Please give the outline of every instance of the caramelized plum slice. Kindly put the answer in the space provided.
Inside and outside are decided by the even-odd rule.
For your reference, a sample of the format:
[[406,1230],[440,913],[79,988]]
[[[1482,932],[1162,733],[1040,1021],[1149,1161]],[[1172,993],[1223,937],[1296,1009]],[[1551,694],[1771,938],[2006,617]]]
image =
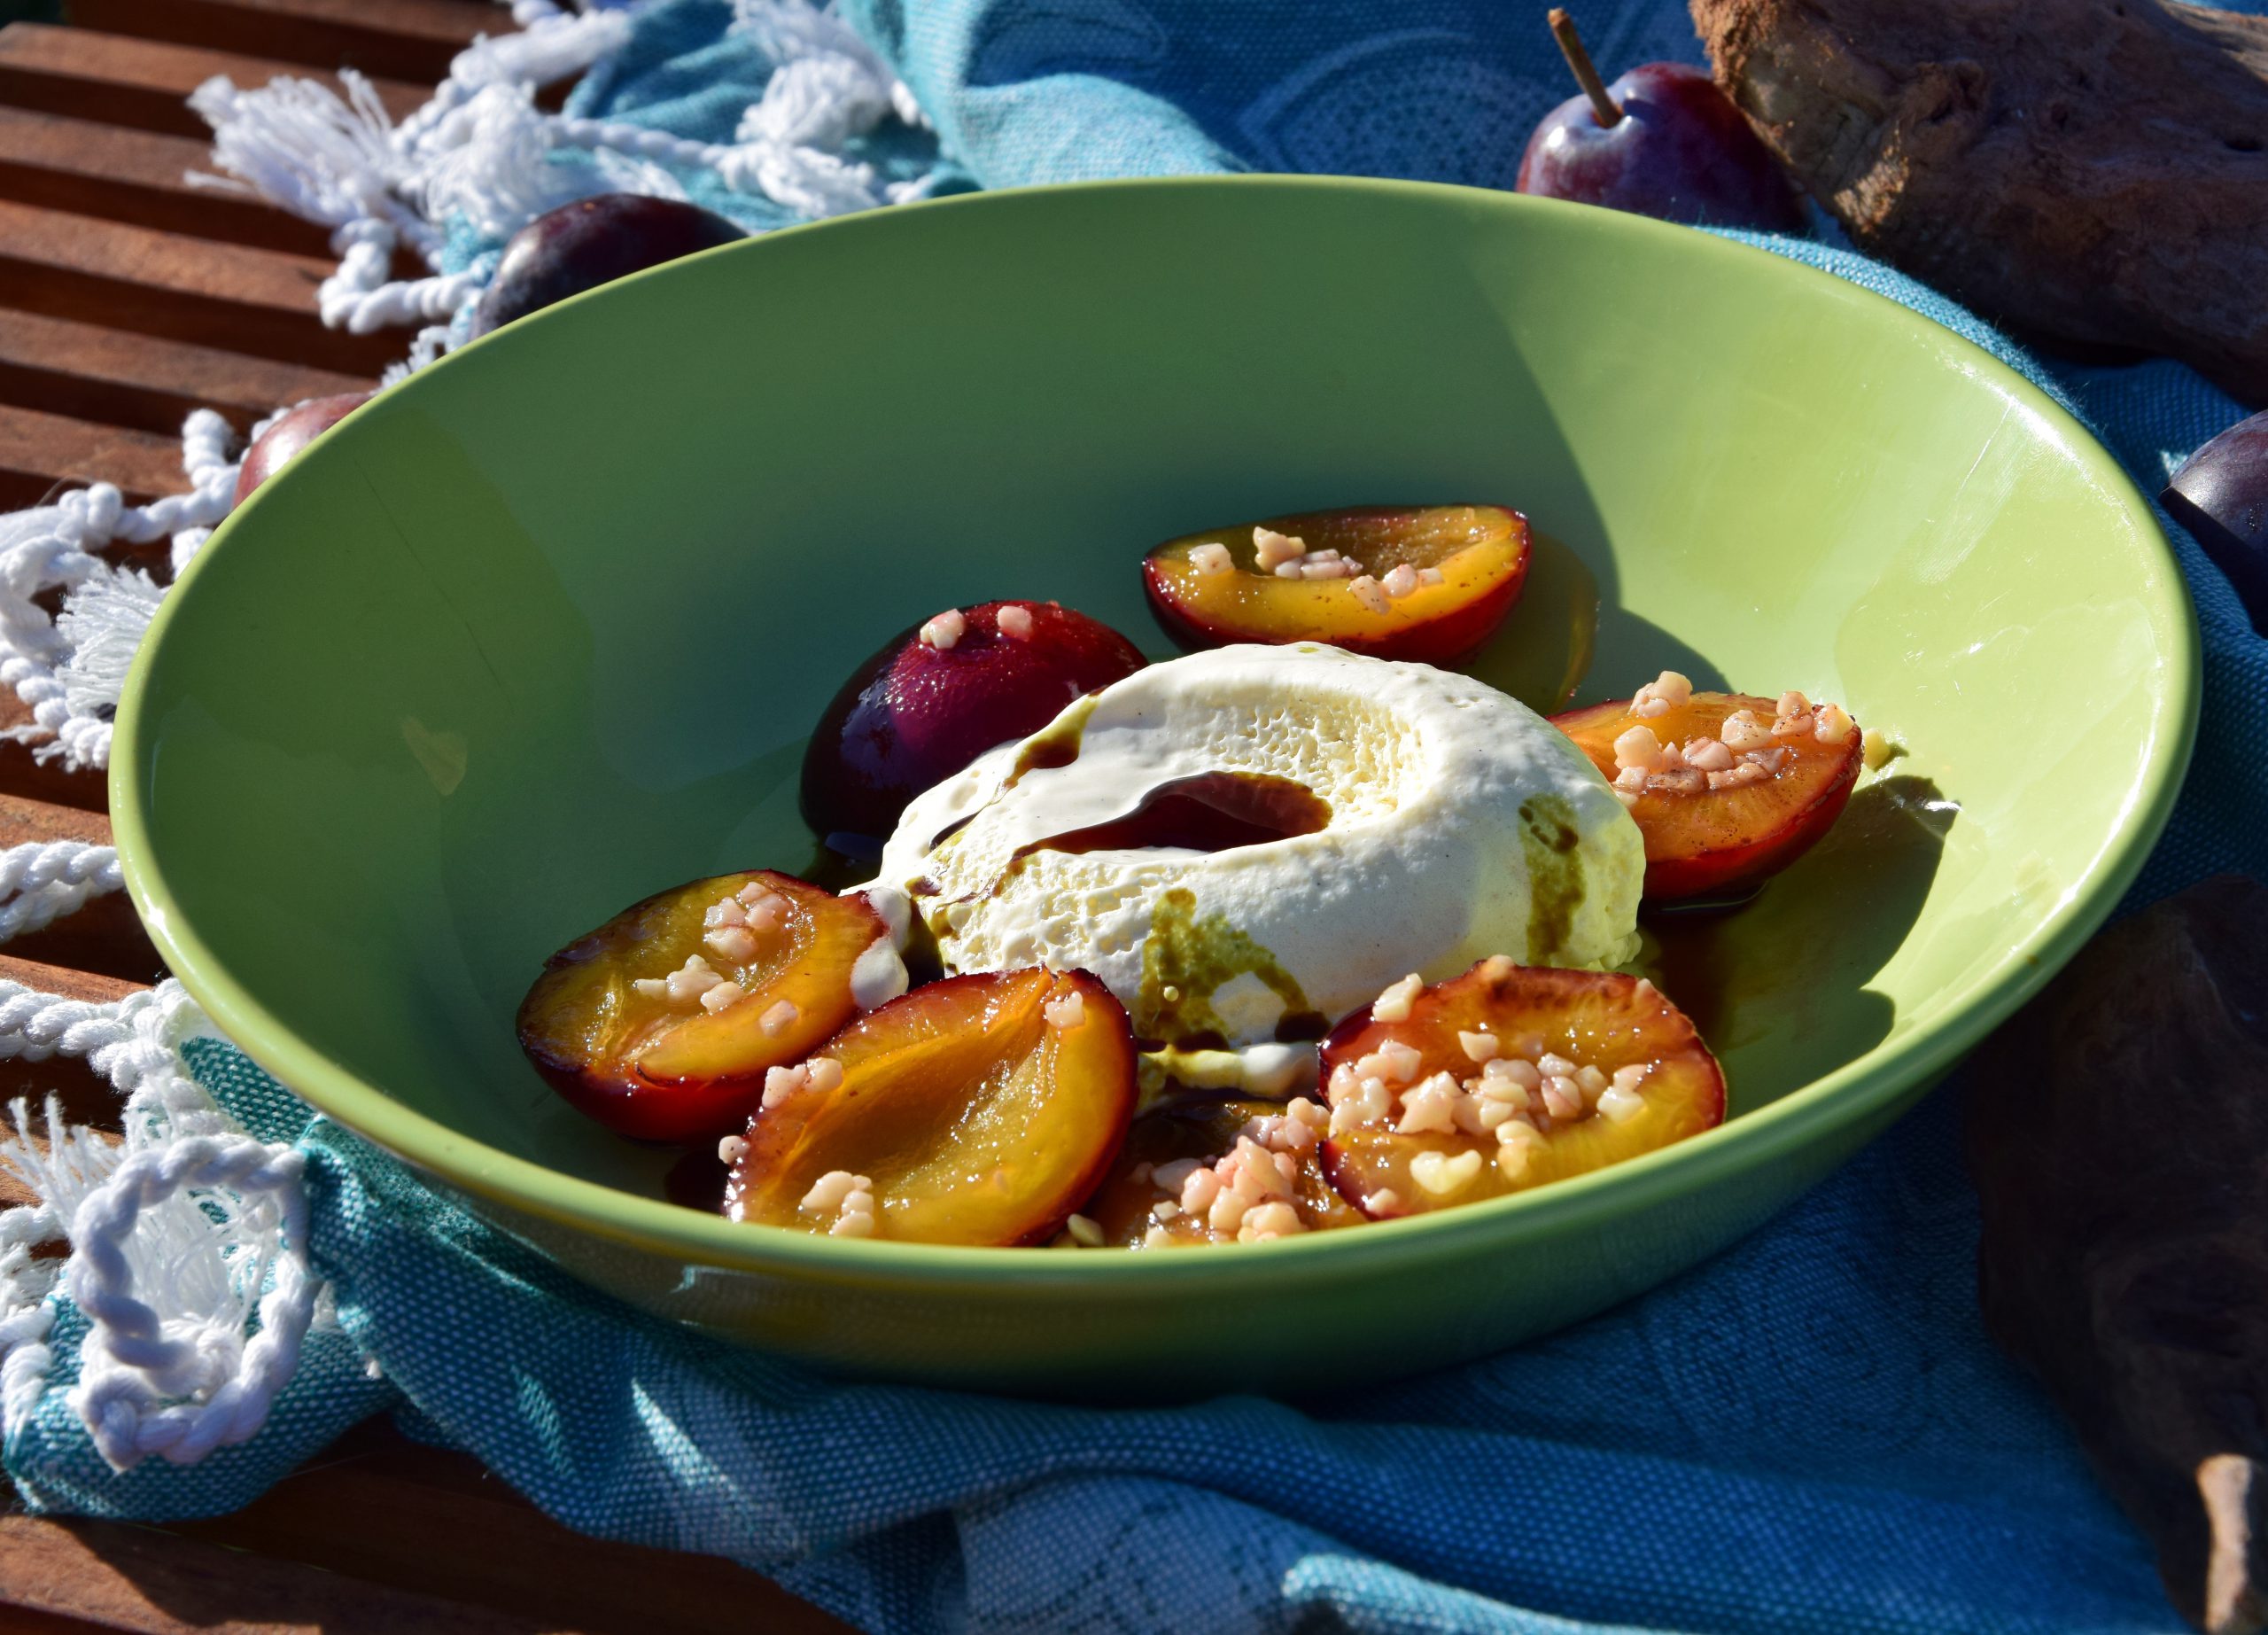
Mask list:
[[1644,836],[1647,867],[1643,893],[1657,901],[1739,894],[1790,864],[1825,833],[1845,807],[1861,765],[1862,735],[1853,720],[1837,705],[1813,705],[1799,693],[1785,693],[1778,701],[1745,695],[1692,692],[1684,677],[1667,672],[1629,700],[1597,705],[1552,718],[1617,787]]
[[[1355,1224],[1363,1218],[1332,1188],[1319,1165],[1322,1110],[1302,1097],[1287,1103],[1226,1097],[1209,1097],[1177,1102],[1136,1118],[1109,1176],[1080,1211],[1094,1223],[1101,1243],[1125,1248],[1252,1241]],[[1265,1161],[1275,1172],[1271,1177],[1254,1171],[1249,1192],[1262,1195],[1256,1203],[1237,1200],[1238,1177],[1244,1165]],[[1254,1218],[1254,1209],[1278,1200],[1291,1206],[1288,1218],[1278,1211]],[[1293,1160],[1289,1175],[1273,1158],[1278,1153]],[[1245,1141],[1262,1149],[1263,1157],[1244,1150]],[[1198,1171],[1210,1172],[1211,1181],[1191,1180]]]
[[899,989],[883,978],[897,971],[886,923],[862,896],[839,897],[776,871],[756,871],[704,878],[643,900],[552,956],[517,1013],[519,1043],[540,1074],[572,1104],[621,1134],[650,1141],[688,1141],[734,1132],[759,1102],[767,1069],[799,1059],[849,1021],[858,1009],[854,988],[876,1004]]
[[819,1234],[975,1246],[1045,1242],[1105,1175],[1124,1137],[1136,1104],[1135,1055],[1125,1010],[1096,977],[1032,969],[951,977],[909,993],[850,1024],[807,1063],[776,1075],[750,1125],[726,1195],[726,1214],[735,1219]]
[[1721,1071],[1690,1023],[1650,981],[1624,975],[1521,967],[1500,955],[1428,990],[1410,977],[1343,1022],[1325,1043],[1323,1060],[1332,1130],[1323,1147],[1323,1169],[1340,1194],[1373,1219],[1420,1213],[1528,1189],[1665,1147],[1722,1122],[1726,1094]]
[[998,744],[1036,732],[1077,697],[1128,676],[1146,664],[1138,650],[1114,629],[1057,603],[1011,601],[946,611],[889,642],[855,673],[824,712],[807,748],[802,773],[801,804],[804,817],[818,832],[885,837],[913,797],[954,774]]
[[1169,635],[1192,650],[1238,642],[1289,643],[1309,640],[1385,658],[1453,665],[1477,650],[1499,627],[1521,592],[1530,557],[1528,525],[1521,513],[1499,507],[1461,505],[1418,509],[1369,507],[1285,517],[1188,536],[1160,546],[1145,559],[1142,572],[1153,611]]

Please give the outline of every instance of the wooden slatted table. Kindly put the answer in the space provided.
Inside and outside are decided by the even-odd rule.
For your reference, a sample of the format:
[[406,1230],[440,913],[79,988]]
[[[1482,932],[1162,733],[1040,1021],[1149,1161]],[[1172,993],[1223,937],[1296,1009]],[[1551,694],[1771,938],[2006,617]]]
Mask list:
[[[330,268],[323,231],[253,201],[189,187],[183,173],[206,166],[205,128],[182,98],[216,73],[252,87],[284,72],[321,79],[342,65],[369,74],[392,114],[409,113],[472,39],[511,26],[502,8],[470,0],[73,0],[71,27],[19,23],[0,28],[0,510],[35,504],[63,487],[108,479],[138,501],[182,489],[178,429],[190,409],[209,405],[242,429],[282,403],[364,388],[408,344],[405,332],[357,338],[322,328],[312,297]],[[376,1421],[361,1427],[237,1515],[159,1528],[0,1514],[0,1631],[458,1632],[838,1631],[844,1626],[733,1563],[596,1542],[562,1530],[470,1459],[414,1444]],[[161,963],[120,895],[0,948],[0,976],[79,998],[110,1000],[159,978]],[[0,846],[57,837],[109,842],[100,775],[64,773],[12,742],[0,744]],[[117,1097],[80,1063],[0,1063],[0,1098],[58,1092],[74,1120],[115,1128]],[[0,689],[0,726],[29,719],[14,695]]]

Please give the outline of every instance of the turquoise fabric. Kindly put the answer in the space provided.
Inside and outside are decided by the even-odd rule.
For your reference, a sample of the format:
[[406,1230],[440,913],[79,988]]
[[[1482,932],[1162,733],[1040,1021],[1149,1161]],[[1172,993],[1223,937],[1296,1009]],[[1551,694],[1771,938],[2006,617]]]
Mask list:
[[[35,1508],[154,1518],[236,1507],[359,1416],[391,1405],[415,1433],[467,1448],[568,1524],[609,1537],[736,1557],[859,1625],[878,1630],[1520,1631],[2174,1631],[2145,1546],[2102,1495],[2045,1399],[1986,1344],[1975,1310],[1976,1204],[1957,1162],[1955,1084],[1745,1243],[1644,1299],[1503,1357],[1390,1386],[1285,1403],[1232,1398],[1170,1413],[1086,1410],[834,1382],[643,1319],[573,1281],[353,1136],[307,1113],[237,1051],[214,1042],[191,1048],[199,1079],[260,1134],[298,1140],[311,1156],[314,1255],[336,1288],[338,1331],[321,1335],[260,1438],[194,1467],[107,1474],[56,1389],[5,1455],[19,1493]],[[1483,0],[850,0],[850,15],[917,90],[948,159],[902,132],[886,161],[956,186],[1236,167],[1353,171],[1506,185],[1532,121],[1564,94],[1563,74],[1535,12]],[[2195,774],[2135,900],[2225,868],[2264,872],[2262,726],[2268,721],[2268,658],[2219,574],[2174,530],[2204,630],[2207,697]],[[1940,297],[1822,238],[1765,245],[1882,292],[1978,340],[2061,393],[2152,492],[2186,453],[2241,411],[2179,365],[2079,370],[2031,361]],[[630,51],[577,93],[577,109],[721,137],[767,71],[717,0],[670,0],[641,16]],[[1697,55],[1676,0],[1604,0],[1582,19],[1605,63]],[[57,1383],[67,1382],[78,1319],[65,1307]]]

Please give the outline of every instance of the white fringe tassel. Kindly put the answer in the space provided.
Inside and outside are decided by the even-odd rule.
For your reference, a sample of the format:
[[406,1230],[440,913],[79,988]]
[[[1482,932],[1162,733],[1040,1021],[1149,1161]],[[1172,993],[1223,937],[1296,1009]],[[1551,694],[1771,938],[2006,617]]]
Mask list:
[[[125,1095],[123,1144],[65,1123],[50,1097],[41,1140],[21,1100],[0,1156],[36,1201],[0,1212],[0,1433],[13,1438],[38,1408],[51,1365],[52,1295],[64,1289],[90,1322],[71,1401],[104,1458],[121,1471],[152,1455],[184,1465],[259,1431],[324,1302],[307,1257],[300,1154],[245,1136],[186,1074],[179,1047],[210,1026],[175,982],[106,1005],[62,999],[0,979],[0,1059],[82,1056]],[[483,277],[439,270],[447,222],[459,216],[496,238],[570,199],[613,190],[683,199],[685,173],[703,172],[812,218],[920,198],[924,183],[886,185],[841,150],[888,119],[923,122],[912,94],[838,16],[806,0],[734,0],[734,31],[757,43],[776,69],[726,144],[695,143],[626,123],[564,118],[535,106],[535,90],[589,68],[627,40],[635,7],[571,12],[551,0],[509,0],[517,31],[476,41],[428,103],[397,127],[364,78],[342,71],[345,97],[314,81],[284,78],[249,90],[216,77],[190,98],[214,129],[213,174],[195,184],[256,195],[330,230],[339,264],[317,293],[323,323],[357,334],[410,323],[423,327],[388,384],[431,362],[455,342]],[[105,767],[126,671],[166,591],[106,557],[113,546],[168,540],[178,573],[229,510],[239,468],[227,422],[202,409],[183,429],[187,491],[138,508],[105,484],[0,518],[0,683],[15,688],[34,720],[10,732],[71,770]],[[44,925],[122,884],[113,849],[59,841],[0,851],[0,940]],[[394,279],[393,258],[405,248],[426,261],[429,276]],[[33,1254],[58,1242],[71,1248],[62,1262]],[[51,619],[39,601],[58,591],[64,611]]]

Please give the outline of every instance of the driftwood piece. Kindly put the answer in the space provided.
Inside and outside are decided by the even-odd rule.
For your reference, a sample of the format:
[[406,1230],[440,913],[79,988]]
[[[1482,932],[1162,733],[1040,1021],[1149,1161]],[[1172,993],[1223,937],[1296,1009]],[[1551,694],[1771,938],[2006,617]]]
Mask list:
[[1985,1047],[1968,1106],[1968,1152],[1983,1206],[1979,1286],[1986,1325],[1998,1345],[2038,1374],[2067,1417],[2107,1486],[2154,1545],[2168,1595],[2185,1616],[2216,1635],[2257,1631],[2268,1619],[2268,886],[2230,876],[2201,884],[2103,934]]
[[2247,402],[2268,402],[2268,19],[2157,0],[1689,0],[1718,79],[1804,186],[1841,222],[1857,245],[2029,338],[2092,355],[2160,352],[2185,361]]

